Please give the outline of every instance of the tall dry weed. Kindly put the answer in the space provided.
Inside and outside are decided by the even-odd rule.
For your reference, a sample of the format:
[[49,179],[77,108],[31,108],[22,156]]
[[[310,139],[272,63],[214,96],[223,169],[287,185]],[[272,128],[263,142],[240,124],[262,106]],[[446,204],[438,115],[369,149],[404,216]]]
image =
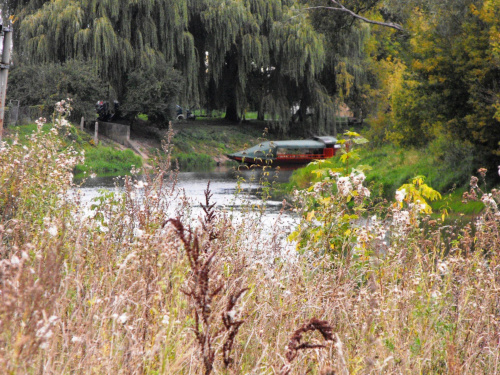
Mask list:
[[[278,239],[281,226],[262,227],[259,213],[245,212],[244,220],[236,220],[213,204],[208,191],[201,220],[191,215],[191,204],[177,187],[171,162],[163,160],[153,176],[125,178],[123,190],[103,192],[90,211],[84,209],[71,180],[71,162],[82,156],[60,146],[54,134],[38,132],[32,138],[30,147],[3,144],[0,154],[0,368],[7,374],[41,373],[122,374],[190,374],[215,373],[276,374],[285,369],[291,374],[341,374],[500,373],[500,262],[498,193],[474,190],[477,199],[484,199],[486,211],[465,227],[443,227],[403,201],[395,201],[383,212],[367,212],[372,219],[356,225],[343,216],[327,218],[333,226],[323,230],[340,250],[332,256],[329,238],[305,236],[298,253],[289,256]],[[330,322],[322,340],[313,339],[312,322]],[[328,215],[345,215],[350,206],[342,201],[340,207],[329,207]],[[330,190],[331,201],[347,198]],[[316,192],[325,198],[328,191],[319,185]]]

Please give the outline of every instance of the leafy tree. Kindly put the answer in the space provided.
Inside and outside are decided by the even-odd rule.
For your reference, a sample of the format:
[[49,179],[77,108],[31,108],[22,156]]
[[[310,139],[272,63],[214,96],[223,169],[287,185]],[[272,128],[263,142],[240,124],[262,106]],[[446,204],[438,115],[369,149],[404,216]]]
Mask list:
[[183,86],[185,97],[195,97],[196,67],[196,56],[192,36],[185,30],[188,18],[187,0],[146,0],[130,1],[114,0],[106,1],[78,0],[54,0],[43,4],[29,13],[30,8],[22,8],[18,9],[23,16],[19,29],[21,41],[17,46],[18,56],[34,63],[49,62],[63,62],[69,59],[79,59],[92,63],[100,76],[111,83],[120,97],[124,94],[128,73],[137,69],[145,69],[170,62],[183,67],[187,83]]
[[316,129],[327,133],[333,116],[332,99],[317,78],[325,63],[324,38],[311,27],[306,15],[301,12],[296,0],[189,1],[185,0],[147,0],[129,1],[113,0],[102,2],[87,0],[54,0],[46,3],[29,2],[27,6],[14,8],[22,15],[20,27],[21,38],[19,55],[31,62],[63,62],[71,58],[79,58],[93,63],[100,76],[111,83],[121,99],[125,94],[127,81],[133,71],[154,69],[156,65],[170,64],[182,72],[184,79],[180,96],[182,102],[200,102],[216,108],[226,107],[227,117],[232,120],[239,120],[248,106],[250,96],[259,91],[262,95],[257,104],[261,113],[268,111],[281,131],[286,131],[291,117],[290,107],[298,101],[303,107],[314,106]]
[[408,26],[412,32],[410,43],[410,59],[402,88],[394,97],[394,108],[395,130],[400,133],[404,144],[425,144],[440,134],[444,134],[451,139],[457,139],[474,144],[478,163],[485,165],[496,164],[490,155],[499,155],[500,127],[499,120],[496,116],[500,90],[500,68],[498,56],[496,33],[499,13],[498,3],[487,1],[464,0],[459,2],[447,1],[416,10],[409,19]]
[[[325,130],[334,113],[327,109],[332,104],[317,78],[325,63],[324,39],[311,27],[305,14],[299,12],[298,4],[294,1],[280,1],[276,0],[212,1],[198,1],[193,7],[188,29],[194,37],[197,50],[207,52],[205,61],[201,61],[199,73],[203,96],[203,100],[213,107],[223,104],[226,108],[227,119],[239,120],[250,102],[254,102],[261,114],[265,112],[270,113],[275,123],[282,131],[286,131],[291,117],[290,109],[295,102],[300,102],[306,106],[314,104],[317,110],[317,128]],[[256,104],[251,95],[258,95],[260,99]]]
[[138,69],[131,72],[128,77],[127,81],[128,83],[122,107],[126,111],[139,112],[147,114],[150,120],[157,123],[165,125],[166,121],[172,117],[172,112],[174,109],[176,97],[181,88],[182,82],[182,78],[180,72],[167,65],[157,65],[146,69]]
[[107,97],[107,87],[96,73],[91,64],[76,60],[69,60],[63,63],[29,64],[14,64],[9,75],[8,99],[20,100],[21,105],[28,106],[40,105],[45,116],[51,115],[54,110],[54,104],[63,99],[70,97],[73,101],[71,117],[78,120],[83,116],[88,117],[95,116],[95,101]]

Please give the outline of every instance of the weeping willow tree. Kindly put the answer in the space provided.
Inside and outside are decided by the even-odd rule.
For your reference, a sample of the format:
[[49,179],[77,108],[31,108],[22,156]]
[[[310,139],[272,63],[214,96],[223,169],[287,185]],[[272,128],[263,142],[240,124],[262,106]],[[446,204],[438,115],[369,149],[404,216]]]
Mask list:
[[197,62],[192,35],[187,32],[188,15],[187,0],[108,0],[104,1],[92,0],[53,0],[49,2],[37,2],[38,7],[17,9],[23,15],[20,27],[21,40],[19,44],[20,55],[26,57],[31,63],[63,62],[69,59],[78,59],[92,62],[100,76],[110,82],[118,94],[124,91],[128,74],[137,69],[146,69],[161,64],[171,64],[182,68],[185,73],[184,96],[191,99],[197,99]]
[[[376,79],[373,75],[372,67],[366,47],[372,34],[370,25],[355,18],[348,12],[336,12],[327,6],[333,3],[329,0],[311,0],[307,2],[310,19],[316,30],[325,36],[327,45],[327,63],[320,76],[320,80],[330,95],[335,98],[335,105],[346,103],[356,116],[361,118],[369,112],[368,87],[373,90]],[[355,14],[369,13],[372,17],[377,15],[380,8],[381,2],[377,0],[350,0],[342,2]]]
[[189,30],[194,37],[197,51],[206,51],[205,59],[199,62],[199,86],[205,103],[211,107],[224,106],[226,110],[226,117],[231,120],[240,120],[250,104],[256,106],[261,116],[265,112],[273,119],[272,123],[283,132],[288,131],[292,115],[291,108],[296,105],[307,107],[315,106],[315,122],[314,132],[329,132],[328,125],[333,119],[332,100],[317,79],[325,64],[324,38],[313,29],[305,14],[298,12],[299,8],[297,1],[265,0],[218,1],[203,0],[192,3],[189,26]]
[[[147,70],[159,65],[171,65],[182,71],[184,82],[179,96],[184,103],[197,103],[213,108],[225,108],[227,119],[240,120],[250,105],[258,109],[261,119],[266,112],[276,128],[283,132],[289,131],[291,125],[310,133],[333,133],[335,118],[334,97],[339,95],[339,90],[330,90],[331,79],[348,82],[347,68],[341,71],[342,61],[331,58],[331,42],[311,21],[310,13],[302,10],[306,6],[298,0],[56,0],[49,1],[24,0],[23,5],[15,10],[20,14],[20,54],[33,63],[64,62],[69,59],[81,59],[92,63],[101,77],[110,82],[120,96],[127,88],[127,80],[131,73],[138,70]],[[297,108],[301,122],[292,123],[292,108]],[[306,111],[311,114],[308,128],[304,129]],[[350,64],[348,58],[343,65]]]

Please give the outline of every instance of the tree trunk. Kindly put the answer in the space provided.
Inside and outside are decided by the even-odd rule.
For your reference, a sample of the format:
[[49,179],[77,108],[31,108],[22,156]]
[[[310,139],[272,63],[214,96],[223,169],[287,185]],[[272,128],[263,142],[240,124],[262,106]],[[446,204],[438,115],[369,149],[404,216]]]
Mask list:
[[230,121],[239,122],[240,122],[241,119],[238,114],[236,99],[234,96],[228,103],[226,109],[226,114],[225,119]]
[[265,113],[262,107],[260,107],[258,111],[257,120],[260,121],[264,121],[265,119]]
[[226,114],[225,119],[230,121],[239,122],[241,121],[238,111],[238,95],[237,91],[238,79],[238,53],[234,45],[231,50],[226,57],[226,65],[224,75],[224,86],[223,84],[226,107]]

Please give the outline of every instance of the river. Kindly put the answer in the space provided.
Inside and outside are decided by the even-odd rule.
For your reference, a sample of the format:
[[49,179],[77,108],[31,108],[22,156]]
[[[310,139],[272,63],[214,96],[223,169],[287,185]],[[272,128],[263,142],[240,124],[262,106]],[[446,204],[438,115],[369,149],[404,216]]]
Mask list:
[[[177,178],[177,188],[181,190],[189,200],[193,209],[193,216],[201,215],[201,203],[205,201],[204,192],[209,181],[212,195],[212,202],[216,204],[216,208],[231,213],[235,220],[239,220],[245,211],[250,207],[259,207],[263,204],[260,196],[262,189],[262,182],[287,182],[293,171],[289,170],[284,170],[277,172],[272,170],[264,172],[260,169],[249,170],[243,169],[238,171],[232,168],[221,167],[208,171],[179,172]],[[298,222],[297,214],[292,213],[289,208],[283,207],[283,201],[267,200],[259,219],[265,227],[277,227],[283,238],[286,238]],[[121,190],[124,181],[113,177],[97,177],[87,179],[79,188],[84,206],[90,213],[90,206],[93,199],[99,196],[101,189],[112,190],[116,189]]]

